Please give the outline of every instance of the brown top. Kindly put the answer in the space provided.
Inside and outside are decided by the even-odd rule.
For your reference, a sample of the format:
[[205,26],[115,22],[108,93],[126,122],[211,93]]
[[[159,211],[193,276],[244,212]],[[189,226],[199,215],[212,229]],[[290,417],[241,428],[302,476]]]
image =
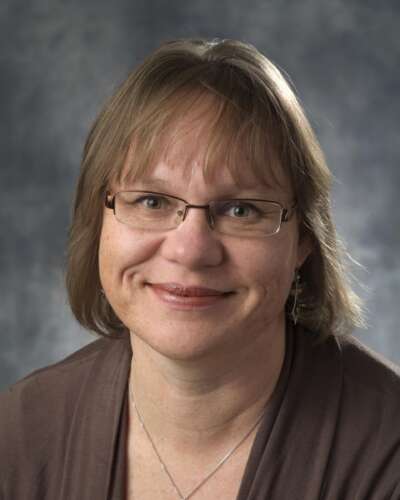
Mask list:
[[[396,369],[381,361],[353,338],[331,339],[318,344],[314,335],[298,329],[288,333],[286,356],[281,374],[264,419],[257,433],[241,484],[238,500],[400,500],[400,375]],[[128,399],[127,388],[132,353],[128,334],[119,340],[99,339],[58,363],[35,372],[17,383],[0,396],[0,500],[125,500]]]

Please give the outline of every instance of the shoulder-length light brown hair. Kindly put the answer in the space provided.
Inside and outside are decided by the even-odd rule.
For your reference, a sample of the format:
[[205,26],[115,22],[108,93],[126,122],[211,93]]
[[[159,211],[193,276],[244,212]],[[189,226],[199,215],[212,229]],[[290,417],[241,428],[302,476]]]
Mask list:
[[[236,178],[244,168],[250,168],[261,181],[280,169],[290,180],[297,206],[301,237],[310,237],[313,251],[302,266],[299,323],[322,337],[347,333],[361,322],[359,301],[349,286],[343,262],[343,252],[337,238],[331,216],[330,197],[331,176],[316,138],[292,90],[277,68],[251,45],[232,40],[210,41],[196,39],[172,41],[163,45],[130,75],[100,113],[90,132],[85,146],[70,231],[66,280],[71,308],[78,321],[85,327],[102,335],[119,336],[126,328],[115,314],[101,290],[98,263],[98,251],[104,205],[105,193],[111,182],[123,178],[129,163],[128,176],[139,178],[154,162],[160,140],[173,121],[185,116],[190,109],[194,109],[202,95],[212,96],[212,117],[208,126],[209,140],[204,165],[205,175],[218,175],[219,157]],[[247,161],[236,161],[239,156]],[[289,295],[287,309],[291,307]]]

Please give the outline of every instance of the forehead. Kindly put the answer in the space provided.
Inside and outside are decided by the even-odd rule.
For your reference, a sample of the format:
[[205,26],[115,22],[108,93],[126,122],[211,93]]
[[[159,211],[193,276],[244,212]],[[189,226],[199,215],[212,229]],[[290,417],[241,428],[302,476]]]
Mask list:
[[159,178],[175,177],[188,182],[194,177],[199,178],[199,171],[205,183],[212,185],[233,185],[238,187],[249,188],[263,186],[287,191],[291,190],[290,181],[279,158],[272,131],[262,130],[244,116],[229,102],[209,93],[204,93],[185,100],[152,140],[153,146],[152,152],[146,163],[137,168],[141,156],[138,141],[134,137],[125,162],[121,178],[123,184]]

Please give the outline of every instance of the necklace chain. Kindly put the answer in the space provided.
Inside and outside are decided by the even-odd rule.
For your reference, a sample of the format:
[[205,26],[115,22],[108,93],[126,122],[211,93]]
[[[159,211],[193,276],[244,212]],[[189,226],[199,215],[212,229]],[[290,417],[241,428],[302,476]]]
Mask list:
[[135,410],[142,428],[145,432],[148,439],[159,461],[161,468],[168,477],[177,494],[181,500],[187,500],[193,496],[219,469],[233,454],[250,435],[260,422],[264,415],[265,409],[261,414],[253,425],[235,445],[217,464],[187,495],[184,495],[179,488],[161,456],[154,442],[154,441],[145,425],[143,419],[135,402],[133,395],[131,384],[129,384],[129,391],[131,402]]

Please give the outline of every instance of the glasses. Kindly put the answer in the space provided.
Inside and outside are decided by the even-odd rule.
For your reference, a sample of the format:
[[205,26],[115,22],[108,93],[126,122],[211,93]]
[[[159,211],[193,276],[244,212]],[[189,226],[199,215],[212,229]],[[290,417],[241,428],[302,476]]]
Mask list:
[[[289,215],[289,210],[285,208],[279,203],[274,201],[255,199],[226,199],[211,201],[205,205],[197,205],[191,204],[180,198],[162,193],[135,190],[137,191],[121,191],[114,194],[106,192],[105,205],[108,209],[112,209],[117,220],[131,228],[149,231],[167,231],[177,228],[185,219],[189,209],[205,209],[208,223],[210,228],[222,234],[243,237],[263,237],[270,236],[279,232],[281,225],[289,220],[293,212]],[[295,209],[294,204],[290,210]]]

